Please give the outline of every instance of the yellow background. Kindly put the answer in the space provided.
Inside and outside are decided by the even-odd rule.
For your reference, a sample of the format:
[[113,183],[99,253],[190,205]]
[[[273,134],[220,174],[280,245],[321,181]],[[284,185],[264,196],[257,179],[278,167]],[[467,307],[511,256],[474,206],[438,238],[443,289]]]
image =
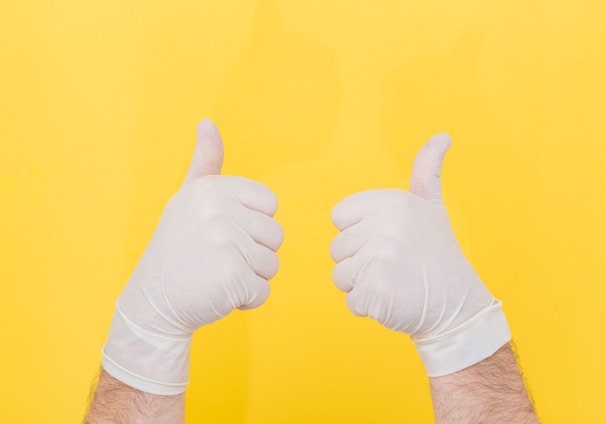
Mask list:
[[281,200],[277,218],[286,229],[280,269],[268,304],[254,312],[237,312],[195,334],[187,409],[188,422],[271,423],[373,423],[432,422],[428,381],[408,337],[349,314],[342,294],[332,285],[329,243],[336,233],[330,222],[330,210],[342,197],[365,188],[406,187],[415,151],[435,132],[448,131],[455,141],[444,168],[445,199],[457,234],[466,253],[494,294],[503,300],[539,414],[546,423],[605,423],[606,340],[605,201],[606,166],[606,34],[604,2],[571,0],[407,1],[160,1],[0,0],[0,222],[1,421],[9,423],[64,423],[80,421],[113,312],[113,305],[155,227],[165,202],[179,186],[192,152],[197,120],[209,116],[221,129],[226,147],[225,173],[255,178],[271,187]]

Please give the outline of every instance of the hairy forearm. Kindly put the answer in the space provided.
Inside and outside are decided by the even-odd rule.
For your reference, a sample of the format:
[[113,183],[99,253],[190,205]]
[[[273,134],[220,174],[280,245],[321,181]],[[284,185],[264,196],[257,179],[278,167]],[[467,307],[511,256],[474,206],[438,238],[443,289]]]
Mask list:
[[155,395],[137,390],[121,382],[102,370],[85,422],[87,424],[119,423],[124,424],[150,423],[167,424],[182,424],[184,420],[184,394],[168,396]]
[[507,344],[490,357],[481,362],[453,374],[440,377],[430,378],[430,383],[434,407],[435,421],[439,424],[509,423],[534,424],[539,422],[527,391],[511,345]]

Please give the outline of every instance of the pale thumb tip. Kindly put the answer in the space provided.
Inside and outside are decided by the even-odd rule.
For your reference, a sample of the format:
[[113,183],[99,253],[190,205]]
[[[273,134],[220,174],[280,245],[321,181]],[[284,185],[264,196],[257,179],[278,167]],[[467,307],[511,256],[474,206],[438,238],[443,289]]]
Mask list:
[[197,136],[195,148],[193,155],[184,183],[184,185],[200,177],[208,175],[216,175],[220,174],[223,162],[224,153],[222,140],[218,129],[214,123],[209,119],[202,119],[197,126]]
[[452,145],[452,140],[449,134],[445,133],[438,133],[431,137],[429,141],[426,144],[426,146],[436,149],[436,153],[440,154],[442,158],[443,158]]
[[213,121],[207,118],[205,118],[200,121],[197,125],[197,131],[198,135],[202,134],[209,135],[219,135],[219,131]]
[[412,175],[410,183],[410,192],[415,194],[425,199],[434,201],[441,202],[442,196],[441,174],[443,161],[445,156],[452,144],[452,139],[447,133],[438,133],[432,137],[419,151],[414,161]]

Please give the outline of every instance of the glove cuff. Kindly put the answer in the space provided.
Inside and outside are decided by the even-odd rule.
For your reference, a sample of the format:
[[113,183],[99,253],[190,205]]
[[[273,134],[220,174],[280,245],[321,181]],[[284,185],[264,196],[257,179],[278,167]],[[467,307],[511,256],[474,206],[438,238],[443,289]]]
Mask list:
[[130,320],[117,306],[112,322],[107,342],[102,351],[103,357],[102,366],[110,375],[128,385],[142,391],[159,395],[176,395],[184,392],[188,383],[189,367],[189,356],[191,337],[170,337],[159,335],[143,329]]
[[427,337],[411,337],[424,364],[429,377],[437,377],[451,374],[473,365],[493,355],[498,349],[511,340],[511,333],[500,301],[493,299],[492,303],[473,317],[459,326],[440,335]]

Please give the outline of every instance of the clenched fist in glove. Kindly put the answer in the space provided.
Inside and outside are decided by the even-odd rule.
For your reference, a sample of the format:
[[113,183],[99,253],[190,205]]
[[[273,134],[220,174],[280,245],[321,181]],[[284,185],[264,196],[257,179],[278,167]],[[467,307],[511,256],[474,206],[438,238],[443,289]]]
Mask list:
[[277,209],[277,199],[269,189],[257,182],[245,178],[219,175],[223,159],[223,144],[216,128],[209,120],[199,123],[196,149],[184,184],[168,203],[153,237],[116,304],[116,308],[107,342],[103,349],[103,367],[113,377],[142,391],[162,395],[170,395],[185,392],[189,370],[189,350],[192,334],[198,328],[220,319],[236,309],[250,309],[260,306],[267,298],[270,290],[268,282],[278,271],[278,257],[275,253],[282,243],[283,232],[279,224],[272,218]]
[[367,191],[354,194],[341,201],[333,210],[333,223],[341,232],[331,244],[331,255],[336,264],[332,278],[340,290],[347,292],[346,301],[354,315],[371,317],[390,329],[411,335],[430,377],[446,375],[468,367],[490,356],[511,339],[511,335],[500,302],[493,298],[462,252],[453,232],[442,198],[440,177],[443,158],[451,144],[450,138],[443,133],[432,138],[419,152],[414,163],[409,192],[393,189]]

